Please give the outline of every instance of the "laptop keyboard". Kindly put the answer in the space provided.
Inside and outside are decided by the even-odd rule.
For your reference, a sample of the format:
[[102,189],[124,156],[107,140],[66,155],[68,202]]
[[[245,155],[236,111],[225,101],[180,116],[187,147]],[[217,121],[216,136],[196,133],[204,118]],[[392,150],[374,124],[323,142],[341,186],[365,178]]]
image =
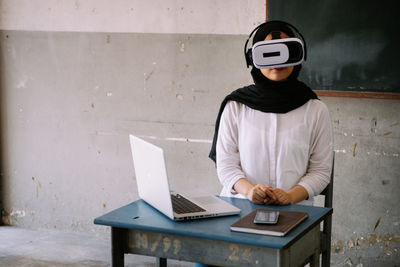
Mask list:
[[189,200],[178,194],[175,195],[171,194],[172,203],[174,212],[175,212],[179,214],[199,212],[206,211],[200,207]]

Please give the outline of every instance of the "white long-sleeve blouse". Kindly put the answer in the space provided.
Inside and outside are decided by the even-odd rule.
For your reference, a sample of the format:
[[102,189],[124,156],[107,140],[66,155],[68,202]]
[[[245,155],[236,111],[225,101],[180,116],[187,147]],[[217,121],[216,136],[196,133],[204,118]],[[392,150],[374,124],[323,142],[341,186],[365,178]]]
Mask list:
[[313,197],[321,193],[329,182],[332,165],[333,149],[333,132],[329,112],[325,104],[318,100],[310,100],[302,106],[285,114],[267,113],[250,108],[243,104],[233,101],[227,103],[221,116],[216,149],[217,161],[217,171],[219,179],[223,187],[221,194],[223,196],[246,198],[234,190],[233,186],[240,178],[244,178],[254,185],[263,184],[282,189],[286,191],[297,185],[303,186],[308,193],[309,199],[301,204],[312,204]]

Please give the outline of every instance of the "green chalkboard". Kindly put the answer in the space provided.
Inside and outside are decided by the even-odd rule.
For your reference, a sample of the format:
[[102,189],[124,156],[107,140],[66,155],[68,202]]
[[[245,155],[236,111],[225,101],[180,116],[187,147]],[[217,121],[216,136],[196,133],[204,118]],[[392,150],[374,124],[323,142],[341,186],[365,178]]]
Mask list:
[[284,20],[296,26],[306,39],[308,54],[307,60],[303,65],[300,79],[316,90],[324,90],[391,93],[400,93],[400,13],[395,1],[382,0],[268,0],[268,14],[269,20]]

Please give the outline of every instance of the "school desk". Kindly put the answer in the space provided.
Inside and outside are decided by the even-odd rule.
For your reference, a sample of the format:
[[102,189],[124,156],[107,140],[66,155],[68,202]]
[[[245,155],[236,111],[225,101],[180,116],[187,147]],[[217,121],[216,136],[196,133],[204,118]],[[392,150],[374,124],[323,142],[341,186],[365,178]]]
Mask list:
[[[110,212],[95,219],[93,223],[111,227],[111,261],[113,267],[124,266],[124,253],[130,253],[157,257],[157,266],[167,266],[167,259],[173,259],[192,262],[198,262],[223,266],[297,266],[310,259],[311,266],[319,266],[320,242],[320,222],[332,213],[332,209],[328,208],[300,205],[274,206],[256,205],[245,199],[229,198],[221,198],[240,208],[242,214],[231,216],[196,220],[185,222],[175,222],[159,212],[142,200],[139,200]],[[234,232],[230,231],[230,225],[256,208],[268,208],[307,212],[309,217],[285,236],[280,237]]]

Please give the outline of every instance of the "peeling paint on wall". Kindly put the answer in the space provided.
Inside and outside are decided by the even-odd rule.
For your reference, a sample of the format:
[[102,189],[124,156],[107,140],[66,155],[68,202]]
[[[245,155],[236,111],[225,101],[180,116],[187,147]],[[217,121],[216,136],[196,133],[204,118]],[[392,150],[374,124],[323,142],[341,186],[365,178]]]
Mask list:
[[185,142],[200,143],[204,143],[211,144],[212,142],[212,140],[206,139],[199,139],[187,138],[169,137],[164,137],[151,136],[147,136],[139,135],[138,137],[146,139],[159,140],[167,141],[180,142]]
[[399,154],[398,153],[394,153],[380,152],[367,152],[368,155],[382,156],[393,157],[399,157]]
[[[374,156],[397,157],[399,157],[399,153],[380,152],[375,152],[367,151],[366,154],[370,156],[370,155]],[[349,152],[345,149],[335,149],[334,152],[336,153],[340,153],[345,154]],[[356,149],[358,145],[355,142],[355,144],[352,151],[354,158],[356,155]],[[349,153],[351,153],[350,150]]]
[[342,239],[338,239],[334,241],[332,246],[331,248],[331,252],[334,253],[339,253],[343,254],[344,252],[344,243]]
[[7,210],[2,210],[1,214],[1,218],[4,225],[17,225],[18,223],[18,219],[26,216],[26,212],[23,210],[13,210],[10,212],[5,211]]
[[[373,232],[366,237],[362,236],[359,237],[354,240],[350,239],[345,242],[341,239],[338,239],[334,241],[331,247],[331,253],[344,254],[348,250],[356,249],[359,250],[363,250],[378,246],[381,253],[389,256],[399,251],[400,235],[391,233],[388,233],[383,235],[379,235]],[[378,219],[376,226],[379,225],[380,220]]]
[[183,52],[181,53],[185,52],[185,44],[184,43],[180,41],[179,44],[180,49],[179,47],[180,52]]
[[374,117],[371,121],[371,133],[377,133],[377,119],[375,118]]

